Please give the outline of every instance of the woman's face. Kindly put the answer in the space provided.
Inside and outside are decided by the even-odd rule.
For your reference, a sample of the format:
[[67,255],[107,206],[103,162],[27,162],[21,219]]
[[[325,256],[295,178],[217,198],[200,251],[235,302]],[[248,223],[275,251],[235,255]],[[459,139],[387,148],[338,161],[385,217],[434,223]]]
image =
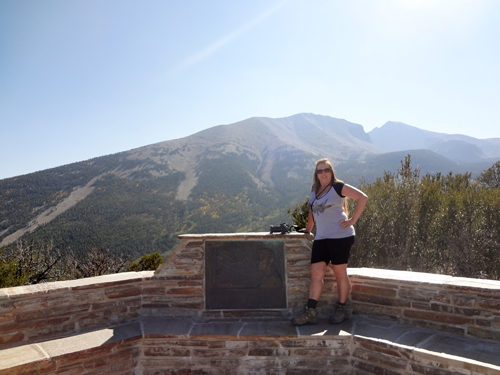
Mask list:
[[[320,182],[323,186],[331,182],[332,173],[331,169],[327,163],[323,162],[319,163],[316,167],[316,174]],[[318,171],[322,171],[322,173],[318,173]]]

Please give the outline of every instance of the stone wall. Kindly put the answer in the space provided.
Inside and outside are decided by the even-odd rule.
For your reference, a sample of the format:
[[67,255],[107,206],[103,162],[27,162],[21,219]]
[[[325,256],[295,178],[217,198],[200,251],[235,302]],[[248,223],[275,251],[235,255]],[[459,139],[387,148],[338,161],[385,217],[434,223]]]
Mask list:
[[422,273],[371,269],[350,269],[352,287],[351,296],[353,313],[382,317],[404,324],[466,336],[472,336],[491,340],[500,341],[500,281],[472,279]]
[[[279,313],[290,316],[307,301],[311,238],[304,235],[273,235],[258,233],[251,234],[182,235],[180,244],[156,272],[125,273],[78,280],[0,289],[0,349],[52,339],[138,319],[141,316],[209,316],[218,317],[231,316],[231,311],[205,311],[205,278],[204,247],[205,241],[225,239],[247,241],[264,239],[285,240],[287,308]],[[369,269],[348,269],[352,283],[351,306],[353,314],[371,315],[411,325],[468,336],[500,341],[500,281],[468,279],[422,273]],[[327,316],[336,295],[334,274],[330,270],[325,278],[325,290],[319,303],[320,316]]]
[[[481,374],[494,375],[500,373],[500,367],[445,354],[355,335],[320,337],[250,337],[200,336],[186,337],[170,335],[140,335],[80,350],[54,345],[43,345],[41,349],[35,345],[7,350],[5,356],[0,350],[0,375],[48,374],[125,375],[144,375],[229,374],[246,375],[250,374],[299,375],[305,374],[338,375],[367,375],[371,374],[388,375],[450,375],[459,374],[477,375]],[[10,361],[16,366],[8,366],[9,357]]]
[[[287,368],[287,374],[316,368],[327,374],[332,366],[340,373],[367,373],[393,374],[403,373],[414,374],[496,373],[480,364],[466,363],[402,345],[355,336],[301,339],[294,337],[181,337],[173,335],[147,335],[141,328],[141,317],[211,317],[224,319],[247,314],[270,316],[274,314],[289,316],[307,301],[311,237],[303,235],[273,235],[261,234],[198,235],[179,236],[182,241],[163,265],[155,272],[125,273],[78,280],[0,289],[0,357],[9,358],[10,353],[24,353],[27,359],[3,370],[0,374],[49,373],[167,374],[182,365],[188,368],[211,368],[210,373],[223,373],[236,364],[245,373],[259,373],[258,368],[264,364],[276,374]],[[351,305],[353,315],[366,315],[415,326],[470,337],[500,341],[500,281],[468,279],[420,273],[359,268],[348,270],[352,282]],[[220,240],[284,240],[286,274],[287,308],[277,311],[244,312],[205,309],[205,241]],[[124,340],[116,339],[111,343],[103,343],[91,348],[74,351],[48,358],[47,351],[40,351],[38,343],[46,344],[55,340],[113,327],[126,322],[133,322],[138,328]],[[328,315],[336,294],[333,272],[329,272],[325,280],[325,291],[319,303],[320,314]]]
[[[179,237],[182,241],[167,260],[161,265],[150,282],[151,288],[145,291],[142,314],[146,315],[159,316],[178,315],[201,316],[205,311],[205,245],[207,241],[246,241],[275,240],[284,242],[285,266],[288,310],[302,307],[307,298],[309,279],[310,252],[313,236],[301,234],[273,235],[259,233],[239,234],[180,235]],[[322,301],[333,299],[333,290],[326,288]],[[334,273],[330,272],[326,278],[331,279]]]
[[0,289],[0,349],[44,341],[139,319],[141,311],[143,294],[143,283],[154,275],[152,271],[137,273],[133,272],[67,281]]

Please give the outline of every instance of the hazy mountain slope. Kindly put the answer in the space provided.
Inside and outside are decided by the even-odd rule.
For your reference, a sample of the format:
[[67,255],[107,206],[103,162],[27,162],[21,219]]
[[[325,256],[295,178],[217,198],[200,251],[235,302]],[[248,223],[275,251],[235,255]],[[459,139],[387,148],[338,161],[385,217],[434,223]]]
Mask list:
[[[304,201],[310,191],[314,162],[321,157],[330,157],[341,179],[355,186],[361,180],[372,182],[386,171],[396,172],[405,156],[411,152],[413,166],[421,166],[422,172],[463,173],[465,167],[478,168],[479,164],[458,164],[429,150],[417,150],[386,153],[373,144],[361,126],[344,120],[310,114],[299,114],[281,119],[252,118],[233,124],[217,126],[181,139],[162,142],[119,153],[0,181],[0,247],[13,243],[16,239],[53,241],[56,247],[84,251],[91,247],[102,246],[134,256],[157,251],[164,254],[174,247],[179,233],[267,231],[270,225],[291,221],[286,209]],[[454,153],[462,140],[447,140],[448,149],[440,151]],[[478,172],[491,166],[492,161]],[[479,151],[472,145],[471,150]]]
[[[132,254],[156,251],[164,252],[175,245],[177,233],[222,232],[267,230],[269,225],[288,220],[286,208],[302,201],[310,188],[311,171],[318,157],[329,156],[335,163],[349,159],[357,160],[365,156],[383,152],[371,144],[362,126],[329,117],[309,114],[301,114],[282,119],[253,118],[233,124],[217,126],[181,139],[163,142],[116,154],[15,178],[0,181],[0,238],[3,246],[17,238],[53,240],[58,247],[70,247],[82,251],[91,246],[104,246]],[[76,200],[74,192],[82,191],[84,185],[87,193]],[[41,223],[42,216],[49,219]]]
[[336,170],[339,178],[353,185],[357,185],[361,180],[370,183],[383,176],[385,171],[395,173],[401,167],[401,162],[407,155],[411,155],[411,165],[415,168],[420,168],[420,175],[440,173],[447,174],[451,172],[455,174],[470,172],[473,179],[476,178],[483,172],[494,164],[494,162],[487,161],[463,164],[459,164],[430,150],[407,150],[369,156],[365,160],[359,161],[346,161],[336,166]]
[[496,138],[490,139],[480,139],[458,134],[446,134],[423,130],[400,122],[388,122],[379,128],[375,128],[368,133],[374,145],[385,151],[389,152],[419,149],[428,149],[460,163],[465,162],[478,162],[483,160],[500,158],[500,139]]

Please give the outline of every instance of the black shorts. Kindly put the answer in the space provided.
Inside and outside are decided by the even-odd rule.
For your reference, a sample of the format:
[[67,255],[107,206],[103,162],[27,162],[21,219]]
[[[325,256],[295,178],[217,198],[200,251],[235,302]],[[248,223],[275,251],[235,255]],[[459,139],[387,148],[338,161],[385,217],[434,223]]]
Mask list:
[[334,265],[347,264],[350,254],[350,250],[353,244],[354,244],[355,236],[349,236],[351,237],[341,238],[327,239],[315,240],[313,243],[311,258],[311,264],[321,262],[325,262],[327,266],[330,262]]

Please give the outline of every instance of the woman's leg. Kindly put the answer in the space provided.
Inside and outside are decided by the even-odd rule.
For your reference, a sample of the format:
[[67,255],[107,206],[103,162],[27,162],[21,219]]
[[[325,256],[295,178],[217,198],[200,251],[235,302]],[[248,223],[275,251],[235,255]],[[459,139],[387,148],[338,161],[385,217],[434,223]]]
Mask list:
[[316,305],[321,295],[323,287],[323,278],[325,274],[326,270],[326,263],[321,261],[316,263],[311,264],[310,271],[311,277],[310,281],[309,294],[309,300],[303,311],[301,315],[297,317],[292,319],[292,323],[299,326],[307,324],[317,324],[318,320],[316,310]]
[[337,265],[331,265],[332,268],[336,277],[337,283],[338,296],[338,300],[340,303],[344,303],[347,301],[350,289],[350,280],[347,274],[347,264],[341,264]]
[[326,272],[326,267],[327,267],[325,262],[319,262],[311,264],[310,269],[311,278],[310,282],[309,293],[309,299],[313,299],[318,301],[321,295],[323,288],[324,283],[323,279]]

